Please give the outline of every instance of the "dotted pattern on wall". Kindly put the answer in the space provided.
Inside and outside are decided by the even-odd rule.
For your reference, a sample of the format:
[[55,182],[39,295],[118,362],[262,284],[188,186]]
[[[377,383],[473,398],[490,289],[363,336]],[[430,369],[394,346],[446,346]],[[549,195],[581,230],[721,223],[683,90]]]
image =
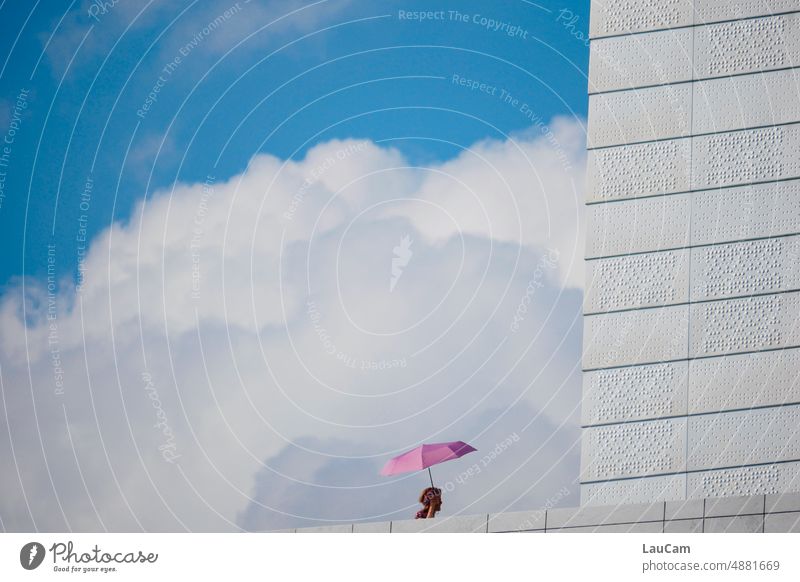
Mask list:
[[713,77],[762,71],[790,66],[797,63],[800,46],[795,36],[800,32],[800,20],[797,15],[788,15],[744,20],[699,27],[696,28],[697,50],[695,54],[695,69],[697,78]]
[[582,411],[584,424],[594,424],[649,419],[686,414],[686,405],[688,362],[674,362],[662,364],[602,370],[585,373],[583,381],[583,392]]
[[795,403],[800,402],[800,349],[785,350],[694,360],[689,363],[689,413],[700,413]]
[[732,496],[745,496],[780,493],[797,489],[797,484],[800,479],[800,463],[791,462],[778,464],[706,471],[684,474],[586,484],[581,486],[581,505],[612,505],[634,503],[681,500],[687,490],[687,499],[697,499]]
[[587,159],[588,187],[588,202],[600,201],[617,200],[635,197],[687,191],[689,187],[689,172],[691,153],[690,137],[680,139],[609,148],[589,151]]
[[588,316],[584,317],[584,345],[583,364],[585,368],[604,368],[645,363],[658,363],[670,360],[686,359],[687,355],[688,318],[688,305],[675,306]]
[[695,416],[689,417],[687,466],[689,470],[693,470],[793,460],[800,460],[800,406],[781,407]]
[[[800,235],[800,219],[800,85],[793,72],[775,70],[800,65],[800,14],[771,15],[800,9],[800,0],[693,0],[654,0],[592,0],[592,36],[646,32],[592,42],[590,72],[592,91],[587,141],[592,148],[587,159],[589,217],[584,342],[584,424],[628,422],[584,428],[582,447],[582,480],[612,480],[581,485],[582,503],[608,504],[667,499],[772,493],[787,490],[800,473],[800,382],[800,349],[783,349],[800,343]],[[647,31],[692,25],[694,20],[719,24],[658,32]],[[660,472],[685,471],[687,466],[696,473],[651,477]],[[698,416],[666,419],[662,417],[685,414],[687,409]],[[720,411],[764,406],[775,407],[743,411]],[[720,467],[760,463],[735,470]],[[689,298],[693,305],[669,305]],[[685,250],[688,236],[695,248]],[[688,356],[706,359],[680,361]]]
[[588,232],[587,241],[586,258],[625,254],[634,251],[641,252],[683,247],[689,242],[689,222],[690,200],[689,194],[628,201],[611,204],[592,205],[587,207]]
[[593,41],[590,46],[589,88],[590,92],[598,92],[685,81],[692,79],[692,50],[693,34],[691,28],[684,29],[646,33],[638,35],[615,37]]
[[800,289],[800,236],[766,239],[706,247],[697,247],[692,249],[691,279],[692,283],[691,296],[693,301],[715,299]]
[[779,493],[780,468],[775,465],[754,467],[746,467],[741,469],[704,473],[699,476],[690,476],[691,488],[698,492],[691,496],[695,498],[770,494]]
[[783,70],[754,75],[750,75],[695,82],[694,97],[693,124],[692,132],[696,134],[725,131],[795,122],[800,120],[800,79],[793,70]]
[[800,233],[800,180],[746,186],[712,191],[696,192],[692,193],[692,216],[694,217],[691,236],[693,245],[716,243],[740,239]]
[[581,486],[581,505],[608,505],[646,503],[661,501],[670,501],[683,499],[686,485],[686,474],[670,475],[601,483],[586,484]]
[[796,489],[798,476],[800,472],[800,463],[784,463],[780,464],[746,467],[689,474],[687,486],[689,499],[697,499],[711,497],[738,496],[745,496],[780,493]]
[[762,350],[800,345],[800,294],[794,292],[782,294],[761,296],[691,305],[692,327],[690,341],[690,353],[692,357]]
[[582,480],[586,481],[640,476],[681,471],[685,470],[686,418],[681,418],[585,428],[583,437]]
[[591,11],[590,31],[592,36],[598,36],[631,33],[657,29],[691,25],[693,21],[693,8],[691,0],[592,0]]
[[643,141],[681,137],[690,135],[692,122],[692,86],[687,84],[647,88],[590,96],[589,103],[588,147],[603,147]]
[[762,129],[739,131],[692,138],[694,150],[692,183],[695,188],[707,188],[796,177],[800,174],[800,127],[792,125]]
[[800,3],[796,0],[695,0],[696,11],[695,22],[701,24],[725,20],[729,20],[781,13],[800,9]]
[[687,301],[689,288],[689,250],[659,252],[588,261],[584,305],[585,314],[631,308],[662,306]]

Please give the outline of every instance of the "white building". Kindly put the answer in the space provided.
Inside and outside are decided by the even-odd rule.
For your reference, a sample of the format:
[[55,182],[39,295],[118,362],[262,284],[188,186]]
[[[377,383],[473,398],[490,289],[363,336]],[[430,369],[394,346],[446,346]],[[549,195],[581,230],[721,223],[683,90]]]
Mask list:
[[582,504],[614,504],[800,491],[800,73],[800,0],[592,0],[589,121],[587,275],[585,300],[583,433],[581,477]]

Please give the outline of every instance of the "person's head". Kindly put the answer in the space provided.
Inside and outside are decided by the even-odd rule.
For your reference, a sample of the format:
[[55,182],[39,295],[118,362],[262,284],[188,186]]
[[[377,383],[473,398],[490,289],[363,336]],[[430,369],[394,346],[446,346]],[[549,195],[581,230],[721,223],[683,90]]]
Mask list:
[[419,502],[426,506],[433,504],[441,505],[441,489],[433,487],[426,487],[422,492],[419,499]]

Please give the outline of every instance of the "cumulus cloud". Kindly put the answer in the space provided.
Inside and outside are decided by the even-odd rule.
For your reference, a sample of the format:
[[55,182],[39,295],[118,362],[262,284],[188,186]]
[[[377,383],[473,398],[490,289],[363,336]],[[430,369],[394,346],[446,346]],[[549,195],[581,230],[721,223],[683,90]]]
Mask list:
[[[0,516],[4,529],[217,530],[290,528],[328,520],[383,519],[407,515],[425,475],[385,479],[376,474],[385,459],[421,442],[464,439],[480,452],[436,470],[446,483],[476,462],[482,470],[448,489],[447,511],[468,513],[541,506],[577,477],[581,278],[580,214],[584,166],[582,124],[559,119],[502,140],[484,140],[444,163],[413,168],[400,151],[360,139],[320,143],[298,162],[257,155],[241,175],[173,186],[139,202],[126,223],[114,223],[93,240],[84,259],[79,291],[72,280],[21,280],[0,299],[0,374],[3,410],[0,420],[0,461],[9,469],[0,474]],[[510,438],[514,442],[482,467],[483,456]],[[71,261],[54,247],[51,261]]]

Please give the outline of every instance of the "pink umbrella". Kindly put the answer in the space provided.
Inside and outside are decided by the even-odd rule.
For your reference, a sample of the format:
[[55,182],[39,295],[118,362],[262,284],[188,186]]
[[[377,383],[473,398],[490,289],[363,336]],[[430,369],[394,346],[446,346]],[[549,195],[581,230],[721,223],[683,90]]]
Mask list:
[[381,471],[381,475],[386,476],[428,468],[432,488],[433,483],[430,466],[461,457],[477,449],[462,441],[444,443],[424,444],[389,460]]

